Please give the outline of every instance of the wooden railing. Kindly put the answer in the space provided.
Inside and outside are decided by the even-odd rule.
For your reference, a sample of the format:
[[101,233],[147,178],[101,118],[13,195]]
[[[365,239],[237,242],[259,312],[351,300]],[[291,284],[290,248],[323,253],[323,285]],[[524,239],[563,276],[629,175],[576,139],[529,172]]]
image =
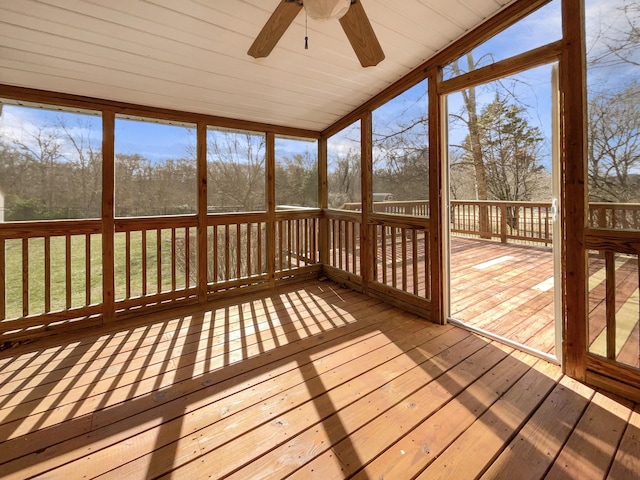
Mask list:
[[589,205],[589,226],[593,228],[602,228],[622,230],[640,230],[640,203],[619,203],[591,202]]
[[193,260],[198,256],[196,247],[189,248],[188,239],[196,233],[197,221],[196,216],[177,216],[171,217],[121,218],[115,220],[114,252],[115,290],[116,311],[127,310],[145,305],[190,300],[195,300],[197,294],[196,283],[192,274],[195,270]]
[[8,334],[19,335],[29,332],[30,338],[45,334],[52,325],[68,324],[73,319],[83,318],[83,326],[100,323],[96,316],[101,313],[102,291],[102,281],[101,223],[98,219],[81,221],[25,222],[0,225],[0,338]]
[[616,369],[618,364],[640,368],[640,344],[638,331],[640,322],[639,298],[640,284],[640,233],[636,232],[593,229],[587,229],[586,240],[588,250],[589,278],[589,344],[590,362],[601,371],[609,371],[614,378],[624,374],[624,370],[620,371]]
[[396,219],[385,218],[384,216],[375,216],[372,220],[372,238],[375,243],[373,250],[373,280],[383,285],[426,299],[430,299],[430,279],[429,226],[428,221],[403,222]]
[[[254,213],[209,215],[207,219],[207,292],[213,292],[223,289],[261,283],[268,280],[267,259],[267,213]],[[196,239],[192,238],[193,244],[197,247]],[[197,262],[193,266],[197,268]]]
[[[502,242],[535,243],[549,244],[552,240],[552,206],[550,202],[479,201],[464,200],[451,200],[450,207],[451,233],[486,238],[498,239]],[[590,202],[589,206],[588,225],[592,228],[599,228],[633,230],[640,230],[640,203],[604,203]],[[429,201],[403,201],[373,202],[373,212],[420,217],[429,215]],[[361,204],[357,202],[343,204],[339,209],[351,211],[361,211]]]
[[[320,209],[311,210],[277,211],[273,222],[269,222],[267,213],[218,214],[206,216],[206,264],[199,265],[198,220],[196,216],[117,218],[114,223],[113,241],[114,253],[111,259],[114,274],[113,309],[111,317],[119,318],[146,307],[163,308],[168,305],[194,303],[201,300],[202,278],[206,278],[204,294],[212,295],[219,291],[251,286],[268,286],[286,277],[319,272],[321,268],[318,237]],[[103,274],[107,261],[102,252],[103,233],[101,220],[0,223],[0,348],[9,347],[12,340],[49,334],[54,327],[68,328],[102,324],[105,312]],[[269,245],[274,246],[269,255]]]
[[360,258],[361,220],[360,215],[356,213],[338,212],[333,212],[329,215],[328,222],[329,226],[328,235],[329,250],[328,261],[329,266],[356,276],[360,276],[361,272]]
[[275,255],[276,267],[276,278],[320,270],[320,258],[318,236],[321,211],[313,213],[302,211],[276,212],[276,237],[275,241],[277,250]]
[[552,240],[552,215],[550,203],[536,202],[504,202],[482,201],[457,201],[450,201],[451,215],[451,232],[457,234],[476,236],[499,239],[503,243],[514,241],[520,243],[543,243],[547,246]]
[[[144,307],[196,302],[222,291],[250,286],[265,288],[282,279],[333,269],[338,277],[360,286],[369,281],[370,287],[426,299],[430,298],[429,218],[422,216],[411,216],[374,212],[369,212],[366,230],[361,226],[363,213],[355,211],[310,209],[252,213],[214,214],[206,216],[205,255],[200,251],[197,216],[189,216],[116,219],[114,223],[112,270],[102,255],[102,221],[96,220],[0,223],[0,347],[6,338],[33,337],[46,334],[54,327],[72,328],[100,323],[106,308],[112,308],[111,319]],[[521,242],[551,242],[550,205],[531,202],[456,202],[452,203],[452,231],[457,234]],[[591,204],[589,219],[592,225],[640,230],[639,204]],[[115,273],[112,307],[104,307],[105,290],[102,274],[111,270]],[[484,207],[489,226],[483,230],[480,219]],[[403,202],[416,211],[418,202]],[[363,232],[370,240],[370,245],[363,245]],[[363,259],[363,247],[370,250]],[[396,210],[399,202],[379,202],[393,204]],[[429,210],[423,201],[422,213]],[[327,229],[321,232],[321,221]],[[613,250],[628,255],[628,251]]]
[[[373,202],[373,212],[418,217],[429,217],[430,213],[428,200],[412,200],[408,201],[393,201]],[[361,211],[361,202],[344,203],[339,209],[353,211]]]

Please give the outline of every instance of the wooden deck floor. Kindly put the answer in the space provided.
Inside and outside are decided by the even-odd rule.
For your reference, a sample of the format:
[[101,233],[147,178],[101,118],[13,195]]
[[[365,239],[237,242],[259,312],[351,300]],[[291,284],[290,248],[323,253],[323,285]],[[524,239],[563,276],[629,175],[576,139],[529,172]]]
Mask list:
[[481,328],[544,353],[555,354],[555,328],[553,278],[553,253],[550,247],[522,245],[460,237],[452,237],[451,252],[451,315],[469,325]]
[[326,281],[291,285],[262,296],[253,296],[211,309],[150,317],[148,326],[125,326],[90,336],[67,338],[64,342],[0,359],[0,477],[6,479],[39,477],[48,479],[233,478],[406,479],[410,478],[557,479],[637,479],[640,468],[640,406],[600,394],[562,375],[558,367],[453,326],[438,326]]
[[[553,279],[553,255],[550,248],[541,246],[531,246],[452,236],[451,251],[451,315],[471,326],[480,328],[544,353],[555,354],[555,335]],[[640,368],[640,323],[638,319],[638,259],[621,255],[615,262],[617,329],[617,360],[633,367]],[[606,357],[606,269],[604,257],[593,251],[589,258],[589,337],[590,351]]]

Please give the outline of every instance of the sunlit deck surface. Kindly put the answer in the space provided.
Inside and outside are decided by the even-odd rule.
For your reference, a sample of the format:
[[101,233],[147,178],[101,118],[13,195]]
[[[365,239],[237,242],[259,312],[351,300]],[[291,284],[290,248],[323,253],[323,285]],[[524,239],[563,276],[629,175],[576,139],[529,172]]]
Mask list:
[[454,326],[439,326],[327,281],[309,281],[214,305],[147,317],[135,324],[120,324],[109,331],[50,339],[51,345],[0,359],[0,477],[5,478],[158,478],[355,478],[550,479],[635,478],[640,470],[640,406],[598,393],[562,375],[559,367]]
[[454,236],[451,242],[451,315],[471,326],[480,328],[545,353],[554,354],[555,348],[553,262],[553,254],[550,247],[531,245],[522,245]]

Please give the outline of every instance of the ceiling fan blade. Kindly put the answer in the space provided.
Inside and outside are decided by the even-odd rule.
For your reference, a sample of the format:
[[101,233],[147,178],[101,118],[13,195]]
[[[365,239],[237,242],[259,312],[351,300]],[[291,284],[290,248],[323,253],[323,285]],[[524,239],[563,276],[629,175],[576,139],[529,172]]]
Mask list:
[[363,8],[360,0],[352,4],[346,14],[340,20],[341,25],[360,62],[363,67],[375,66],[386,57],[375,34],[368,18]]
[[262,29],[249,49],[247,54],[255,58],[259,58],[268,56],[289,26],[293,21],[300,11],[302,7],[298,2],[282,0],[278,5]]

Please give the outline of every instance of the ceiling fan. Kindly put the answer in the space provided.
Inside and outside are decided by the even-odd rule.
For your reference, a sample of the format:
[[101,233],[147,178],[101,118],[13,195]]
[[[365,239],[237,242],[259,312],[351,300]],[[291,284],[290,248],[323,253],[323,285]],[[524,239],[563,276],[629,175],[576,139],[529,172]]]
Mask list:
[[363,67],[374,66],[386,58],[360,0],[281,0],[277,7],[256,38],[247,53],[255,58],[267,57],[303,7],[309,16],[315,19],[323,19],[338,18],[347,37],[360,62]]

